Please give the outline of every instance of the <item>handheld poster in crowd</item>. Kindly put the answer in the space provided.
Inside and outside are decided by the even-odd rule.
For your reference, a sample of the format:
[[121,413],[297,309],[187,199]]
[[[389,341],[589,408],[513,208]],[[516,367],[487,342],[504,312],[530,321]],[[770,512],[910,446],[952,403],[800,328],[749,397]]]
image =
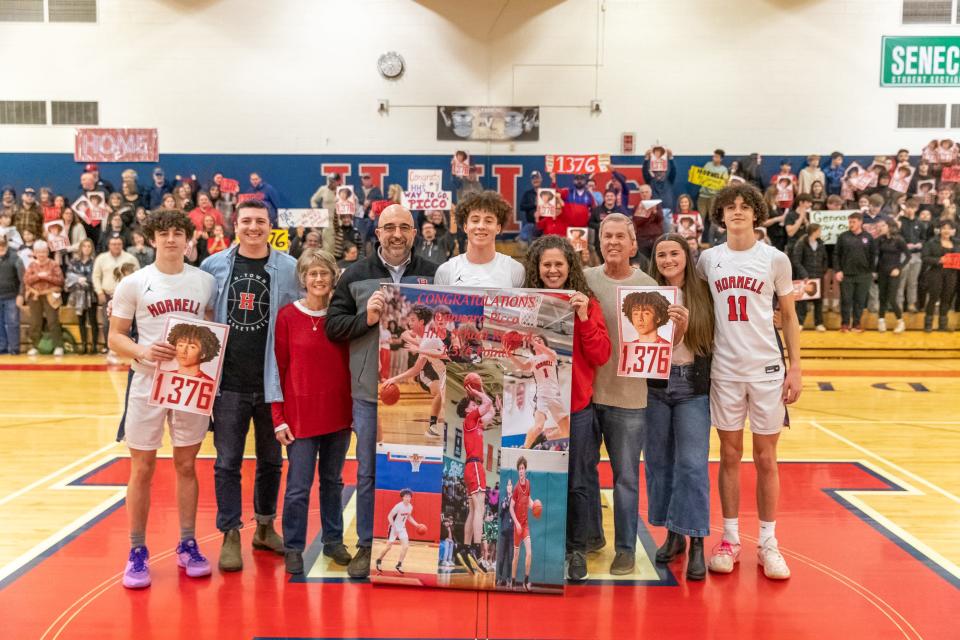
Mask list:
[[557,218],[558,196],[556,189],[544,188],[537,189],[537,213],[540,217]]
[[470,158],[468,152],[461,150],[455,151],[455,153],[451,161],[451,172],[454,177],[465,177],[469,174]]
[[325,228],[330,226],[329,210],[321,208],[316,209],[310,208],[304,208],[302,209],[278,209],[278,227],[287,229],[299,227],[310,228]]
[[674,214],[674,219],[676,227],[675,232],[686,239],[693,238],[699,238],[702,230],[702,224],[700,216],[696,214]]
[[933,139],[921,150],[921,159],[931,164],[937,164],[937,152],[939,145],[939,140]]
[[442,170],[409,169],[408,172],[407,192],[437,192],[442,190]]
[[238,193],[237,198],[237,204],[249,201],[262,201],[264,197],[262,192],[255,192],[253,193]]
[[510,590],[509,583],[537,593],[563,593],[574,312],[568,301],[572,292],[517,289],[495,289],[381,284],[387,302],[380,324],[381,355],[379,392],[372,583],[486,590]]
[[746,180],[740,176],[734,175],[729,176],[727,184],[746,184]]
[[943,256],[942,264],[944,268],[953,269],[960,269],[960,253],[948,253]]
[[70,243],[69,238],[65,230],[63,221],[57,219],[46,222],[44,225],[46,240],[51,251],[61,251],[67,249]]
[[610,171],[611,159],[609,154],[589,154],[585,155],[545,155],[545,169],[547,173],[568,174],[584,174],[605,173]]
[[788,201],[792,202],[794,199],[794,187],[793,178],[789,175],[779,175],[775,184],[776,188],[776,198],[777,202],[784,202]]
[[825,244],[830,245],[836,244],[837,239],[839,235],[848,229],[848,219],[851,214],[858,210],[813,210],[809,212],[809,216],[810,222],[821,225],[821,239]]
[[957,159],[960,148],[956,143],[949,139],[944,139],[939,142],[936,155],[937,163],[946,165],[952,163]]
[[613,355],[618,357],[618,376],[645,378],[669,379],[675,327],[668,314],[668,307],[677,302],[677,287],[618,287],[620,353]]
[[911,180],[915,171],[915,169],[907,163],[902,163],[894,170],[890,177],[889,188],[900,193],[907,193]]
[[448,191],[403,191],[401,198],[401,204],[410,211],[423,210],[450,210],[452,207],[452,192]]
[[211,415],[213,406],[221,376],[223,360],[229,329],[228,325],[191,318],[167,317],[161,336],[176,350],[175,358],[165,362],[157,363],[148,404],[204,415]]
[[275,250],[283,252],[288,252],[290,247],[289,237],[289,233],[287,229],[273,228],[270,232],[268,239],[269,245]]
[[799,301],[821,299],[821,279],[801,279],[793,281],[795,299]]
[[59,207],[51,205],[49,206],[42,206],[41,209],[43,216],[45,222],[61,218],[61,212]]
[[580,254],[585,251],[589,251],[590,239],[590,229],[587,227],[569,227],[566,232],[566,237],[570,242],[574,251]]
[[651,150],[649,161],[649,170],[652,172],[666,172],[668,168],[668,160],[665,148],[660,145],[656,145]]
[[220,180],[218,184],[220,188],[221,193],[225,194],[232,193],[234,194],[239,193],[240,187],[239,183],[236,179],[231,179],[221,176]]
[[955,166],[944,166],[941,173],[941,181],[944,183],[956,183],[960,182],[960,164]]
[[335,203],[336,214],[338,217],[342,215],[355,215],[357,210],[357,202],[352,185],[341,185],[337,187]]
[[[701,167],[691,166],[688,172],[688,183],[703,187],[714,191],[722,189],[727,183],[728,178],[721,174],[708,171]],[[733,176],[728,179],[733,182]]]
[[[933,204],[936,193],[936,179],[929,179],[927,180],[919,180],[917,183],[917,198],[921,200],[921,204]],[[944,168],[941,177],[946,173],[947,168]]]

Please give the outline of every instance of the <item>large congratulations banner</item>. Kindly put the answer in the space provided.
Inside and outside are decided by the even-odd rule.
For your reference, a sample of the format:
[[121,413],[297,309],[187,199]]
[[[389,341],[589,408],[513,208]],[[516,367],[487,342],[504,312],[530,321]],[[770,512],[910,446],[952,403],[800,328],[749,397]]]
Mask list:
[[388,302],[380,324],[381,353],[394,351],[393,366],[380,366],[373,559],[370,580],[376,583],[492,590],[562,593],[564,581],[570,403],[574,315],[567,291],[468,288],[384,284],[381,288]]

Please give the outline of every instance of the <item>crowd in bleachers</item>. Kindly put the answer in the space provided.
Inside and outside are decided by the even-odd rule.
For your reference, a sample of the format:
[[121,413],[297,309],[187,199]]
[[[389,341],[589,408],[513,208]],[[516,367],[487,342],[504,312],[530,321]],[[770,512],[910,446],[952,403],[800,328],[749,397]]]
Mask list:
[[[718,148],[702,171],[723,181],[751,183],[763,192],[771,215],[758,232],[762,240],[789,254],[796,280],[819,280],[821,297],[799,304],[801,325],[811,305],[815,329],[825,331],[823,308],[841,312],[841,331],[861,331],[863,310],[881,314],[878,329],[884,332],[889,311],[897,333],[905,329],[903,313],[924,313],[924,330],[947,329],[948,312],[959,303],[957,271],[951,265],[960,192],[958,146],[950,140],[934,140],[914,160],[904,148],[894,156],[878,156],[867,166],[848,161],[837,151],[825,161],[813,154],[799,171],[784,159],[775,174],[765,179],[764,157],[757,153],[729,162]],[[109,320],[105,310],[120,277],[153,261],[154,251],[139,229],[149,211],[159,208],[187,211],[197,230],[188,243],[186,260],[195,265],[232,244],[235,204],[250,197],[264,202],[276,226],[279,194],[255,172],[243,186],[216,174],[203,183],[195,175],[168,177],[159,165],[145,181],[132,168],[124,171],[119,189],[100,175],[97,165],[87,164],[75,194],[57,194],[47,187],[3,188],[0,215],[0,353],[20,353],[20,309],[29,309],[31,353],[105,353]],[[645,153],[639,197],[631,199],[631,183],[617,170],[604,185],[587,174],[560,177],[534,170],[517,203],[518,252],[540,234],[575,235],[588,228],[590,237],[579,252],[585,263],[597,265],[601,261],[597,233],[601,220],[611,213],[622,213],[633,219],[639,249],[633,261],[645,270],[654,240],[670,230],[684,235],[694,253],[725,241],[725,230],[709,221],[718,185],[697,186],[678,176],[671,150],[656,146]],[[384,207],[401,201],[403,185],[375,185],[367,173],[338,204],[343,177],[333,173],[311,198],[308,206],[329,210],[331,223],[323,228],[290,227],[288,251],[296,258],[306,247],[330,250],[343,269],[373,249],[375,220]],[[439,265],[464,249],[465,238],[448,211],[416,211],[416,255]],[[811,211],[850,211],[847,231],[828,238]],[[454,204],[468,193],[483,190],[476,169],[453,178]],[[559,186],[555,217],[539,214],[538,189]],[[79,324],[79,343],[60,327],[60,306],[72,308]]]

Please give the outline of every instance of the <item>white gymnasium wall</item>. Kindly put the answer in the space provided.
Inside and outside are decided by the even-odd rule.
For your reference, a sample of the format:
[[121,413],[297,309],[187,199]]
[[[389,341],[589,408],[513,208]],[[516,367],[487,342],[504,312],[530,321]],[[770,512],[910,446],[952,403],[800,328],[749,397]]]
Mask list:
[[[99,100],[101,126],[158,127],[163,153],[449,153],[457,144],[435,141],[435,104],[543,104],[540,142],[504,145],[475,144],[472,152],[518,153],[619,151],[619,133],[635,130],[642,146],[658,138],[680,154],[703,154],[720,145],[735,153],[797,154],[840,148],[850,154],[889,151],[903,145],[915,150],[932,137],[950,132],[896,129],[897,103],[959,102],[956,89],[880,89],[879,84],[881,35],[950,33],[957,27],[901,26],[899,0],[274,0],[100,0],[97,25],[0,23],[0,99]],[[72,150],[72,127],[0,127],[0,152],[64,152]],[[395,49],[406,59],[407,73],[397,82],[384,81],[375,69],[379,53]],[[380,97],[392,103],[387,117],[376,113]],[[593,97],[602,101],[602,113],[592,115],[587,107]]]

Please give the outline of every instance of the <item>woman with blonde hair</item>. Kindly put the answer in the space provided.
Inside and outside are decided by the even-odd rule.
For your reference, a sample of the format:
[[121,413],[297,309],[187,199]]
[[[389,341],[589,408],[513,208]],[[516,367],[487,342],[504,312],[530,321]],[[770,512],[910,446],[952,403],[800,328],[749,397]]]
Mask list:
[[277,315],[275,333],[275,351],[284,401],[272,403],[271,408],[277,441],[286,446],[289,465],[284,499],[283,526],[286,571],[292,574],[303,574],[302,554],[305,547],[310,498],[316,468],[319,472],[323,553],[344,567],[350,563],[351,556],[344,544],[341,496],[343,488],[341,476],[350,439],[352,416],[348,342],[331,342],[325,332],[326,312],[340,272],[331,253],[316,249],[305,249],[297,263],[297,274],[306,293],[304,297],[282,308]]

